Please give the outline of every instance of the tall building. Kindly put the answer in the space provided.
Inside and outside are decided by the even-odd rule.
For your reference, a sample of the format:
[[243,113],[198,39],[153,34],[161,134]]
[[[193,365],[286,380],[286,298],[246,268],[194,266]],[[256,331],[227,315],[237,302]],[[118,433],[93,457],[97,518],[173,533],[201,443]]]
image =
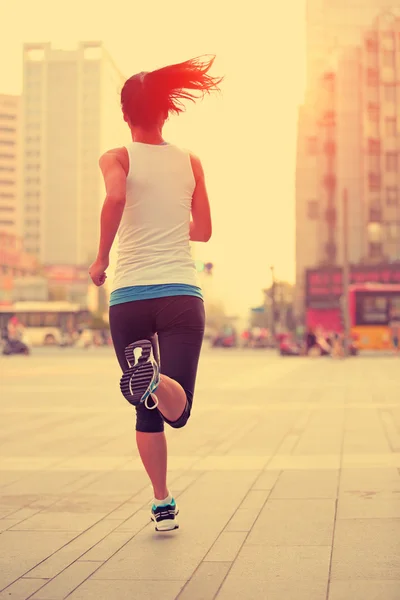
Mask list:
[[128,130],[122,118],[119,101],[119,93],[124,80],[101,42],[80,42],[76,50],[70,51],[55,49],[48,43],[24,44],[23,61],[23,140],[25,152],[23,161],[22,232],[26,250],[38,258],[43,265],[87,266],[95,258],[98,243],[100,206],[104,198],[104,188],[98,163],[101,152],[129,141]]
[[312,87],[316,80],[325,69],[327,58],[331,53],[344,47],[357,45],[362,31],[369,26],[379,11],[399,8],[399,0],[307,0],[306,27],[307,53],[307,74],[308,86]]
[[10,235],[16,235],[18,231],[18,222],[19,218],[18,207],[18,203],[20,172],[20,126],[21,122],[20,115],[21,98],[19,96],[5,95],[0,94],[0,231]]
[[382,265],[400,261],[400,18],[389,12],[383,12],[359,36],[359,44],[338,49],[330,55],[330,62],[314,81],[314,88],[308,90],[308,95],[299,115],[296,194],[296,261],[297,277],[296,300],[298,313],[303,312],[306,300],[306,270],[312,268],[328,268],[341,265],[343,260],[342,196],[345,188],[348,192],[349,260],[354,265]]

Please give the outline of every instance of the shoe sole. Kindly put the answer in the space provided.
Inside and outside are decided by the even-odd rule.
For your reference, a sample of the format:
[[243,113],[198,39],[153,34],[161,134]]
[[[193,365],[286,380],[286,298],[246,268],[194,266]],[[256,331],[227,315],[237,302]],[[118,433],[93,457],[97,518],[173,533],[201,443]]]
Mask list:
[[[153,364],[149,361],[152,351],[152,345],[150,341],[146,340],[142,340],[133,343],[125,348],[125,356],[128,363],[129,367],[124,373],[120,381],[120,388],[121,392],[127,401],[137,407],[142,401],[142,399],[150,385],[154,375],[154,369]],[[140,356],[136,361],[135,352],[136,348],[142,351]]]

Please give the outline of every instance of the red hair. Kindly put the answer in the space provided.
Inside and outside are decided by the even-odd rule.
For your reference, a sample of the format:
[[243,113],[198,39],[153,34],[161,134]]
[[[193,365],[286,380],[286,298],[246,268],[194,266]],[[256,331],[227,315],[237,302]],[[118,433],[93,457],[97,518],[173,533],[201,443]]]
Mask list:
[[183,101],[187,100],[194,101],[213,91],[219,91],[219,85],[223,78],[210,76],[208,73],[215,59],[215,55],[207,59],[201,57],[189,60],[178,64],[167,66],[151,72],[143,72],[133,76],[125,82],[121,94],[121,105],[125,118],[129,119],[131,125],[147,128],[155,125],[161,115],[167,117],[170,113],[178,114],[185,109]]

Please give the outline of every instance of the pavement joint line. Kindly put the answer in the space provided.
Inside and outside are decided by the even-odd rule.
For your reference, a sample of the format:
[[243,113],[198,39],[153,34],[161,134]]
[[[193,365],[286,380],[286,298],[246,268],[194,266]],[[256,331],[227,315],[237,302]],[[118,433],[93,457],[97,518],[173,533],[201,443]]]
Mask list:
[[340,454],[340,461],[337,482],[336,493],[335,510],[334,515],[331,548],[328,571],[328,578],[327,585],[326,600],[329,600],[330,592],[331,580],[331,576],[336,535],[336,531],[338,510],[340,490],[341,480],[343,469],[344,445],[345,441],[347,412],[344,407],[342,417],[341,441]]

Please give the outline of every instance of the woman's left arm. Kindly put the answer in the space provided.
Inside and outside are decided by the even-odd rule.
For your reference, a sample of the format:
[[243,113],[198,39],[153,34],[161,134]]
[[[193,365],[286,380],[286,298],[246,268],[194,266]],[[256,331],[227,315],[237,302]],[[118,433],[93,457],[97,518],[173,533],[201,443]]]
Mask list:
[[100,159],[99,163],[104,179],[106,190],[106,197],[101,214],[100,241],[98,254],[96,259],[89,269],[89,273],[93,282],[97,287],[103,285],[106,279],[106,270],[109,265],[109,255],[122,218],[126,201],[126,171],[122,162],[118,151],[111,151],[104,154]]

